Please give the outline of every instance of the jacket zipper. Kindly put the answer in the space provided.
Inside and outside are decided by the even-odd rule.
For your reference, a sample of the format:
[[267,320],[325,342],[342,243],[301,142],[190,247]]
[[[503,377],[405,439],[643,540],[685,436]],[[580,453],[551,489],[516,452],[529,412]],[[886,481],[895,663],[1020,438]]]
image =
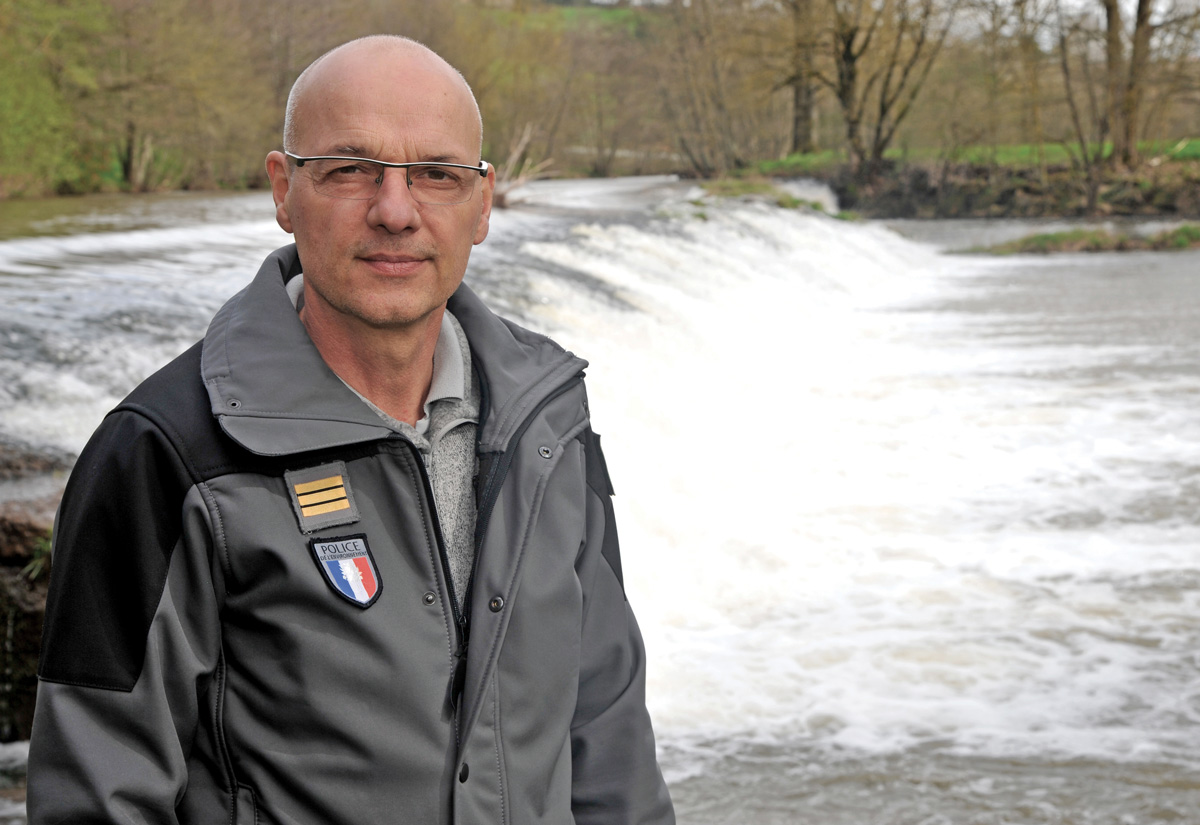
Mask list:
[[[508,440],[509,447],[494,460],[489,469],[477,510],[476,516],[474,557],[468,578],[466,593],[467,600],[472,596],[476,570],[479,565],[483,539],[502,485],[511,466],[514,455],[513,445],[518,442],[538,415],[552,402],[571,389],[583,379],[584,373],[580,371],[543,398],[521,423]],[[464,619],[469,622],[469,613]]]
[[[459,734],[457,713],[465,685],[467,647],[469,639],[469,605],[484,534],[502,484],[511,466],[514,454],[511,447],[500,454],[490,467],[476,516],[474,556],[461,603],[457,597],[439,518],[427,469],[416,446],[404,439],[416,461],[431,515],[439,557],[450,598],[452,615],[456,631],[456,648],[452,655],[453,668],[448,689],[448,698],[456,716],[455,733],[457,741]],[[575,386],[584,376],[579,372],[543,398],[522,421],[509,440],[510,445],[517,443],[545,407]]]
[[[452,672],[448,687],[448,700],[456,715],[465,679],[466,655],[468,636],[467,624],[457,596],[444,538],[428,472],[418,448],[406,439],[401,439],[408,445],[410,452],[418,466],[423,489],[428,504],[438,556],[449,596],[452,618],[455,629],[455,648],[452,654]],[[456,742],[459,734],[457,720],[455,726]]]

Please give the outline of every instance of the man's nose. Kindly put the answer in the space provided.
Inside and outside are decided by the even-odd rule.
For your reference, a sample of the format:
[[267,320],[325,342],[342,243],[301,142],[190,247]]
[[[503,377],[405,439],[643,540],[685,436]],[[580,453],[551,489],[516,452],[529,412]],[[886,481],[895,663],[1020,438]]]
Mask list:
[[378,190],[371,200],[367,218],[371,226],[382,228],[393,234],[400,234],[406,230],[418,228],[421,222],[420,204],[415,201],[408,186],[407,179],[408,170],[404,168],[384,168],[382,180]]

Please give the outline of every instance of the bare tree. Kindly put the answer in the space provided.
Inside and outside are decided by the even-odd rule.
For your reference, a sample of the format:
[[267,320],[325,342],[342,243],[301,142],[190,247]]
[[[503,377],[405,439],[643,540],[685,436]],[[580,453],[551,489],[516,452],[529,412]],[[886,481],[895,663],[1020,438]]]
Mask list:
[[872,179],[882,168],[884,154],[894,139],[898,127],[908,115],[948,35],[957,7],[956,0],[884,0],[874,3],[863,0],[828,0],[832,20],[827,42],[834,73],[820,75],[820,80],[834,91],[841,109],[852,164],[861,178]]
[[788,146],[789,154],[810,153],[816,151],[816,104],[819,85],[816,63],[820,37],[818,21],[818,0],[778,0],[778,5],[770,9],[774,13],[759,16],[759,24],[753,32],[757,59],[766,59],[777,79],[775,89],[788,91],[791,104],[790,132]]
[[[1110,97],[1103,103],[1098,99],[1091,73],[1096,34],[1087,24],[1085,16],[1071,16],[1064,12],[1061,0],[1055,0],[1058,49],[1065,98],[1068,106],[1075,139],[1075,148],[1069,141],[1063,140],[1063,145],[1071,155],[1073,163],[1083,172],[1087,213],[1095,213],[1097,206],[1106,141],[1109,136],[1111,108],[1107,106]],[[1080,86],[1088,101],[1088,120],[1084,120],[1079,102]],[[1111,75],[1106,73],[1110,83]]]
[[[1182,134],[1194,134],[1199,121],[1193,117],[1190,127],[1185,118],[1184,112],[1200,113],[1200,14],[1196,13],[1200,5],[1193,0],[1191,9],[1177,9],[1172,16],[1172,25],[1160,27],[1155,40],[1153,52],[1154,57],[1146,84],[1158,91],[1147,103],[1147,113],[1143,121],[1144,134],[1165,137]],[[1173,118],[1175,123],[1167,123]]]
[[1053,12],[1051,5],[1043,0],[1014,0],[1013,28],[1016,39],[1025,105],[1021,107],[1026,119],[1022,131],[1032,138],[1040,178],[1044,185],[1047,178],[1046,159],[1044,148],[1046,141],[1046,126],[1044,112],[1046,60],[1047,56],[1039,42],[1039,38],[1046,29]]
[[[1170,62],[1171,45],[1178,45],[1181,40],[1194,49],[1196,26],[1200,11],[1195,0],[1137,0],[1131,23],[1125,22],[1119,0],[1099,0],[1104,11],[1107,114],[1113,144],[1112,161],[1130,169],[1139,163],[1138,139],[1142,128],[1142,113],[1152,92],[1151,86],[1157,62]],[[1166,89],[1157,89],[1160,96]]]
[[669,72],[662,85],[664,107],[677,125],[676,136],[678,147],[696,173],[706,176],[746,165],[734,137],[729,92],[731,67],[730,54],[721,41],[730,31],[716,19],[723,12],[716,0],[674,0],[671,7],[671,28],[667,33],[670,39],[665,66]]
[[786,79],[786,85],[792,89],[793,110],[791,138],[791,153],[810,153],[816,151],[815,120],[817,81],[815,66],[815,55],[817,44],[815,37],[815,0],[783,0],[791,20],[792,48],[792,69]]
[[512,192],[530,181],[547,175],[553,159],[545,159],[534,163],[526,154],[535,132],[533,123],[526,123],[520,133],[510,146],[506,159],[496,171],[496,181],[493,193],[493,205],[498,208],[508,208],[511,204],[510,196]]
[[122,185],[132,192],[159,188],[210,185],[218,177],[237,177],[246,162],[235,156],[238,147],[259,143],[269,129],[270,90],[266,79],[255,74],[250,53],[253,46],[236,0],[209,0],[203,4],[178,0],[106,0],[109,26],[90,42],[94,82],[77,103],[85,128],[112,153],[120,168]]

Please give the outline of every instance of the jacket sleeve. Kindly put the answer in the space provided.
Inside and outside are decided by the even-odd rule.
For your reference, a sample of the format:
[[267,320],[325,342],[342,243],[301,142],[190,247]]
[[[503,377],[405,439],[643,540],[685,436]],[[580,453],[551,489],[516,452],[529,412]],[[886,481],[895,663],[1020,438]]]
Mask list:
[[612,490],[597,435],[588,430],[583,434],[587,477],[587,532],[579,570],[584,592],[579,693],[572,726],[572,809],[577,825],[667,825],[675,822],[672,804],[656,758],[654,735],[645,702],[646,661],[641,636],[624,592],[619,549],[611,499]]
[[82,453],[72,473],[56,520],[50,585],[39,672],[40,682],[29,754],[27,803],[30,825],[58,823],[176,823],[175,810],[189,781],[186,761],[196,734],[203,693],[217,664],[220,639],[207,511],[185,461],[160,428],[138,412],[119,410],[108,417]]

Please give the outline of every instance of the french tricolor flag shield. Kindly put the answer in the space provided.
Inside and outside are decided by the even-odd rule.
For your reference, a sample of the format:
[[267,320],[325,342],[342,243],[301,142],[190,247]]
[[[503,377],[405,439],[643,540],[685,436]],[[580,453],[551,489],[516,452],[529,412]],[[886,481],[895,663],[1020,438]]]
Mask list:
[[334,591],[349,601],[363,608],[370,606],[377,598],[381,590],[381,581],[369,549],[365,534],[331,539],[312,539],[310,544],[315,560],[325,576],[327,582]]

